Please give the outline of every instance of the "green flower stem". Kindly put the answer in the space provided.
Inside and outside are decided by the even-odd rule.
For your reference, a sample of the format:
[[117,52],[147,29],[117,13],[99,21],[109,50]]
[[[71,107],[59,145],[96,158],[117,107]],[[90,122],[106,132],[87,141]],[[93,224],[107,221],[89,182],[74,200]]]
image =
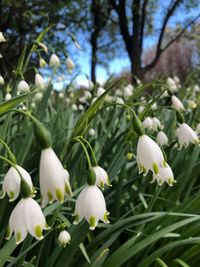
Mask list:
[[95,166],[93,167],[98,166],[98,162],[97,161],[93,150],[89,142],[82,136],[79,136],[81,137],[77,137],[83,140],[88,146],[90,150],[92,158],[91,159],[92,166]]
[[16,162],[16,157],[15,156],[11,151],[9,147],[4,140],[0,138],[0,142],[4,145],[7,150],[9,158],[15,165],[17,161]]
[[133,109],[129,106],[125,104],[117,103],[113,103],[111,104],[106,106],[99,110],[99,112],[104,109],[110,106],[120,106],[124,108],[129,110],[132,113],[133,117],[133,126],[136,133],[140,136],[145,134],[144,126],[143,125],[141,121],[138,117]]
[[91,162],[89,155],[86,148],[84,144],[80,139],[79,137],[75,137],[74,139],[73,137],[73,140],[80,143],[85,153],[87,160],[89,168],[89,175],[87,177],[87,183],[90,185],[94,185],[96,183],[96,179],[95,175]]
[[21,174],[17,168],[15,163],[8,159],[0,155],[0,159],[6,162],[11,166],[15,168],[15,169],[18,173],[20,175],[21,181],[21,194],[23,198],[27,198],[32,196],[33,195],[32,190],[24,179]]

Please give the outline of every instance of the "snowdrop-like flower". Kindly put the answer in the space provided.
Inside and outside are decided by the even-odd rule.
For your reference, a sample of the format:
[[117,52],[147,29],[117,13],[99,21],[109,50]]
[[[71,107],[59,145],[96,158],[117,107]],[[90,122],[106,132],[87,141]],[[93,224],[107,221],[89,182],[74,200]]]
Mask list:
[[24,93],[29,92],[30,88],[27,82],[23,80],[21,81],[20,81],[17,87],[17,91],[20,93]]
[[73,111],[77,111],[78,109],[78,108],[76,104],[72,104],[72,109]]
[[84,95],[85,99],[90,99],[92,96],[91,92],[88,90],[84,90]]
[[0,44],[2,42],[6,42],[6,39],[4,37],[2,32],[0,32]]
[[[34,191],[33,188],[33,186],[31,178],[28,172],[24,169],[18,165],[16,165],[17,170],[12,166],[7,172],[3,181],[2,190],[3,191],[2,198],[7,194],[9,196],[10,200],[9,200],[10,202],[13,201],[19,196],[21,183],[21,180],[20,173],[21,175],[25,181],[29,186],[32,191]],[[19,170],[19,174],[18,172]]]
[[153,124],[152,128],[154,131],[158,131],[158,129],[162,129],[163,127],[161,123],[158,118],[154,117],[152,119]]
[[187,100],[188,108],[191,109],[195,109],[197,106],[198,105],[194,102],[196,101],[191,100]]
[[183,105],[179,98],[174,95],[171,97],[172,105],[176,110],[180,111],[184,111],[185,110]]
[[164,167],[166,163],[165,162],[163,154],[157,143],[152,140],[151,138],[146,135],[143,135],[139,137],[137,148],[137,162],[139,170],[139,173],[142,173],[143,171],[143,175],[146,175],[150,169],[154,174],[158,175],[161,167]]
[[4,85],[5,83],[4,79],[0,74],[0,85]]
[[49,228],[46,223],[46,220],[39,205],[38,204],[35,200],[29,197],[27,198],[22,198],[19,202],[15,207],[11,214],[9,221],[9,225],[8,230],[6,237],[6,239],[10,239],[10,236],[11,238],[13,232],[14,232],[16,243],[17,244],[21,243],[25,238],[26,237],[28,232],[34,237],[38,240],[42,240],[43,238],[42,231]]
[[144,126],[144,127],[148,129],[152,129],[153,125],[153,122],[151,118],[149,117],[148,117],[142,122]]
[[98,87],[97,92],[97,97],[101,96],[105,91],[106,90],[102,87]]
[[75,67],[75,65],[71,58],[68,57],[66,60],[66,65],[69,72],[71,72]]
[[42,101],[40,100],[43,98],[43,94],[41,92],[37,92],[39,93],[36,93],[34,98],[36,102]]
[[5,101],[7,101],[11,99],[12,97],[13,96],[9,93],[6,93],[5,97]]
[[130,84],[129,84],[124,88],[123,95],[124,93],[124,98],[127,99],[131,96],[132,96],[133,92],[133,86]]
[[140,106],[138,109],[138,113],[140,113],[146,108],[144,106]]
[[180,150],[183,146],[186,147],[190,144],[189,143],[199,144],[199,139],[197,135],[189,125],[185,123],[182,123],[177,130],[177,134],[178,140],[180,146]]
[[174,180],[174,176],[172,171],[169,165],[166,162],[166,166],[161,168],[160,169],[159,173],[158,175],[154,175],[153,177],[153,181],[152,181],[153,183],[156,179],[158,183],[160,185],[161,185],[165,182],[167,182],[169,186],[172,186],[176,181]]
[[40,42],[41,43],[38,43],[39,46],[47,53],[48,53],[48,49],[46,45],[45,44]]
[[3,56],[0,52],[0,58],[3,58]]
[[195,85],[193,88],[193,90],[195,93],[200,92],[200,89],[198,85]]
[[117,97],[115,101],[117,104],[124,104],[124,100],[120,97]]
[[167,136],[163,131],[159,131],[157,135],[157,140],[159,144],[163,146],[163,145],[167,145],[169,141],[168,142],[168,137]]
[[48,147],[50,148],[43,149],[41,153],[40,164],[40,168],[39,172],[40,178],[40,185],[42,200],[42,207],[46,207],[47,203],[51,203],[55,200],[57,200],[61,202],[61,204],[64,200],[65,193],[67,193],[70,197],[71,195],[71,188],[67,177],[68,175],[64,169],[60,161],[55,153],[52,148]]
[[96,185],[98,185],[101,189],[105,189],[104,188],[105,183],[106,185],[111,186],[107,172],[102,168],[99,166],[95,166],[94,168],[93,166],[94,173],[95,171],[96,179]]
[[41,68],[45,67],[47,65],[46,61],[42,58],[39,59],[39,64]]
[[93,128],[90,128],[88,131],[88,133],[90,136],[94,136],[96,132],[95,131]]
[[81,104],[79,104],[78,107],[79,110],[82,111],[84,110],[84,106]]
[[52,54],[50,58],[49,66],[50,65],[52,67],[56,67],[56,68],[60,66],[60,61],[59,57],[55,54]]
[[88,89],[92,90],[94,86],[94,83],[90,80],[89,79],[87,80],[88,84]]
[[64,93],[63,92],[59,92],[58,97],[61,99],[65,98],[64,97]]
[[44,89],[45,87],[45,83],[42,76],[38,73],[35,75],[35,83],[36,87],[38,87],[40,89]]
[[109,214],[107,210],[106,209],[106,205],[104,197],[100,189],[95,185],[87,185],[81,192],[78,197],[76,202],[75,211],[75,219],[74,224],[78,224],[84,217],[87,220],[90,225],[90,230],[94,230],[97,225],[99,220],[103,221],[105,223],[109,223],[107,216]]
[[175,82],[172,78],[168,77],[167,80],[167,84],[169,88],[169,90],[173,93],[178,91],[177,88],[177,86]]
[[68,231],[64,230],[62,230],[59,234],[58,238],[58,242],[60,246],[65,247],[66,247],[66,245],[70,243],[71,237]]
[[180,79],[176,76],[174,76],[173,79],[177,85],[180,84]]

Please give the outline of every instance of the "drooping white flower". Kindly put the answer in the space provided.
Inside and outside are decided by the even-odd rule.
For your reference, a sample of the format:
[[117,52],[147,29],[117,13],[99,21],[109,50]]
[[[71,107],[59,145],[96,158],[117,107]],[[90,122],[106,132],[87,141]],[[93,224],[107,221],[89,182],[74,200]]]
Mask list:
[[195,109],[197,106],[198,105],[194,102],[196,101],[191,100],[187,100],[188,108],[191,109]]
[[193,90],[195,93],[200,92],[200,89],[198,85],[195,85],[193,88]]
[[63,92],[59,92],[58,97],[61,99],[65,98],[64,97],[64,93]]
[[63,230],[59,233],[58,237],[58,241],[59,245],[63,246],[61,247],[66,247],[66,245],[70,243],[71,237],[68,231],[64,230]]
[[5,97],[5,101],[7,101],[11,99],[12,97],[13,96],[9,93],[6,93]]
[[146,135],[143,135],[139,137],[137,148],[137,162],[139,170],[139,173],[142,173],[143,171],[143,175],[146,175],[150,169],[155,175],[159,174],[160,168],[165,166],[166,163],[165,162],[163,154],[160,148],[157,144],[157,143],[152,140],[151,138]]
[[178,140],[180,146],[180,150],[183,146],[186,147],[190,144],[188,143],[199,144],[199,139],[197,135],[189,125],[185,123],[182,123],[177,130],[177,134]]
[[75,219],[74,224],[78,224],[84,218],[87,220],[90,225],[90,230],[94,230],[97,225],[99,220],[103,221],[105,223],[109,223],[107,216],[109,214],[107,210],[106,209],[106,205],[104,197],[100,189],[95,185],[87,185],[81,192],[78,197],[76,202],[75,211]]
[[70,57],[69,56],[66,60],[66,65],[69,72],[70,72],[75,68],[75,64],[74,63]]
[[0,52],[0,58],[3,58],[3,56]]
[[96,132],[95,131],[93,128],[90,128],[88,131],[88,133],[90,136],[94,136]]
[[162,129],[163,127],[159,119],[155,117],[153,117],[152,120],[153,124],[152,128],[154,131],[158,131],[158,129]]
[[177,86],[175,82],[172,78],[168,77],[167,80],[167,84],[169,88],[169,90],[173,93],[178,91]]
[[160,185],[161,185],[165,182],[167,182],[168,185],[171,186],[177,181],[174,180],[174,176],[172,171],[169,165],[166,162],[166,166],[161,168],[160,169],[159,173],[158,175],[154,175],[153,177],[153,181],[152,181],[153,183],[156,179],[158,183]]
[[84,110],[84,106],[81,104],[79,104],[78,107],[79,110],[82,111]]
[[91,92],[88,90],[84,90],[84,95],[85,99],[90,99],[92,96]]
[[78,109],[78,108],[76,104],[72,104],[72,109],[73,111],[77,111]]
[[0,32],[0,44],[2,42],[6,42],[6,39],[4,37],[2,32]]
[[175,76],[174,75],[173,79],[177,85],[180,84],[180,80],[179,77]]
[[5,83],[4,79],[0,73],[0,85],[4,85]]
[[120,97],[116,97],[115,102],[118,104],[124,104],[124,100]]
[[40,168],[39,172],[40,178],[40,185],[42,200],[42,207],[46,207],[47,203],[51,203],[55,200],[57,200],[61,202],[61,204],[64,200],[65,193],[70,195],[71,197],[71,188],[69,184],[68,180],[66,177],[68,176],[56,154],[55,153],[52,148],[48,147],[50,148],[43,149],[41,153],[40,164]]
[[124,89],[123,91],[124,97],[126,100],[131,96],[132,96],[133,92],[133,86],[130,84],[128,84]]
[[138,113],[140,113],[146,108],[143,106],[139,106],[138,111]]
[[36,102],[42,101],[41,100],[43,97],[43,93],[42,92],[38,92],[36,93],[34,98]]
[[47,64],[45,60],[41,57],[39,60],[39,64],[41,68],[45,67]]
[[35,200],[29,197],[27,198],[22,198],[15,207],[12,212],[9,220],[9,224],[8,231],[6,237],[6,239],[10,239],[10,236],[11,238],[13,232],[14,232],[16,243],[17,244],[21,243],[25,238],[27,235],[27,233],[29,233],[38,240],[42,240],[44,238],[43,237],[42,233],[44,229],[48,229],[49,228],[46,223],[46,220],[39,205],[38,204]]
[[163,131],[159,131],[157,135],[157,138],[156,138],[159,144],[163,146],[163,145],[167,145],[169,141],[167,136]]
[[[10,202],[13,201],[19,196],[21,183],[21,177],[22,176],[25,181],[29,186],[32,191],[34,191],[33,188],[33,186],[31,178],[28,172],[24,169],[18,165],[16,165],[17,171],[14,167],[10,167],[10,168],[6,174],[2,185],[2,192],[3,190],[2,199],[6,194],[9,196],[10,200],[9,200]],[[18,172],[19,170],[19,174]],[[19,175],[21,174],[21,176]]]
[[36,87],[38,87],[40,89],[44,89],[45,87],[45,83],[42,76],[38,73],[36,73],[35,78],[35,83]]
[[106,90],[102,87],[98,87],[97,92],[97,97],[101,96],[105,91]]
[[174,95],[171,97],[172,105],[176,110],[180,111],[184,111],[185,110],[183,105],[179,98]]
[[48,53],[48,49],[46,45],[45,44],[40,42],[41,43],[38,43],[39,46],[47,53]]
[[49,66],[50,65],[52,67],[56,67],[56,68],[60,66],[60,61],[59,57],[55,54],[52,54],[50,58]]
[[144,127],[148,129],[152,129],[153,125],[153,122],[151,118],[149,117],[148,117],[142,122],[144,126]]
[[95,166],[94,168],[93,166],[94,173],[95,171],[96,179],[96,185],[97,185],[102,189],[104,189],[104,186],[105,184],[109,186],[111,185],[109,179],[107,172],[101,167],[99,166]]
[[30,88],[28,84],[25,80],[21,80],[18,85],[17,87],[17,91],[20,93],[24,93],[29,92]]

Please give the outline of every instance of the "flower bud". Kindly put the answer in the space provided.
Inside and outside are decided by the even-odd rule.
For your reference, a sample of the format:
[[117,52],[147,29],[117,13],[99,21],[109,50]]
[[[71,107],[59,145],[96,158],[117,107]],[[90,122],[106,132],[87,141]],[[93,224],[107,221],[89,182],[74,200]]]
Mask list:
[[64,247],[68,244],[70,243],[71,237],[68,231],[64,230],[60,232],[58,238],[58,242],[60,246]]

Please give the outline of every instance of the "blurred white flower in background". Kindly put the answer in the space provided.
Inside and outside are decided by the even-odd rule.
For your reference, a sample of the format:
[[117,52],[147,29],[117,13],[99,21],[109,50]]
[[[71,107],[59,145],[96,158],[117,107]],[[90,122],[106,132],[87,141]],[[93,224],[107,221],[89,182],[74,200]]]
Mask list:
[[7,101],[11,99],[12,97],[13,96],[9,93],[6,93],[5,97],[5,101]]
[[0,73],[0,85],[4,85],[5,83],[4,79]]
[[17,88],[17,92],[18,90],[19,94],[24,93],[26,93],[30,91],[30,88],[28,84],[25,80],[21,80],[18,85]]
[[58,68],[60,65],[60,61],[59,57],[55,54],[52,54],[50,58],[49,66],[50,65],[52,67]]
[[6,41],[5,37],[4,37],[2,32],[0,32],[0,44],[2,42],[6,42]]
[[167,135],[162,131],[159,131],[157,135],[157,138],[156,138],[159,144],[163,146],[164,145],[168,145],[168,141],[169,143]]
[[172,105],[176,110],[180,111],[184,111],[185,110],[183,105],[179,98],[174,95],[171,97]]
[[185,123],[181,123],[179,127],[176,132],[178,139],[179,144],[180,146],[180,150],[183,146],[186,147],[190,144],[188,143],[199,144],[199,139],[197,135],[189,125]]
[[45,89],[46,86],[43,78],[39,73],[36,73],[35,78],[35,86],[39,89],[43,89],[41,90]]

